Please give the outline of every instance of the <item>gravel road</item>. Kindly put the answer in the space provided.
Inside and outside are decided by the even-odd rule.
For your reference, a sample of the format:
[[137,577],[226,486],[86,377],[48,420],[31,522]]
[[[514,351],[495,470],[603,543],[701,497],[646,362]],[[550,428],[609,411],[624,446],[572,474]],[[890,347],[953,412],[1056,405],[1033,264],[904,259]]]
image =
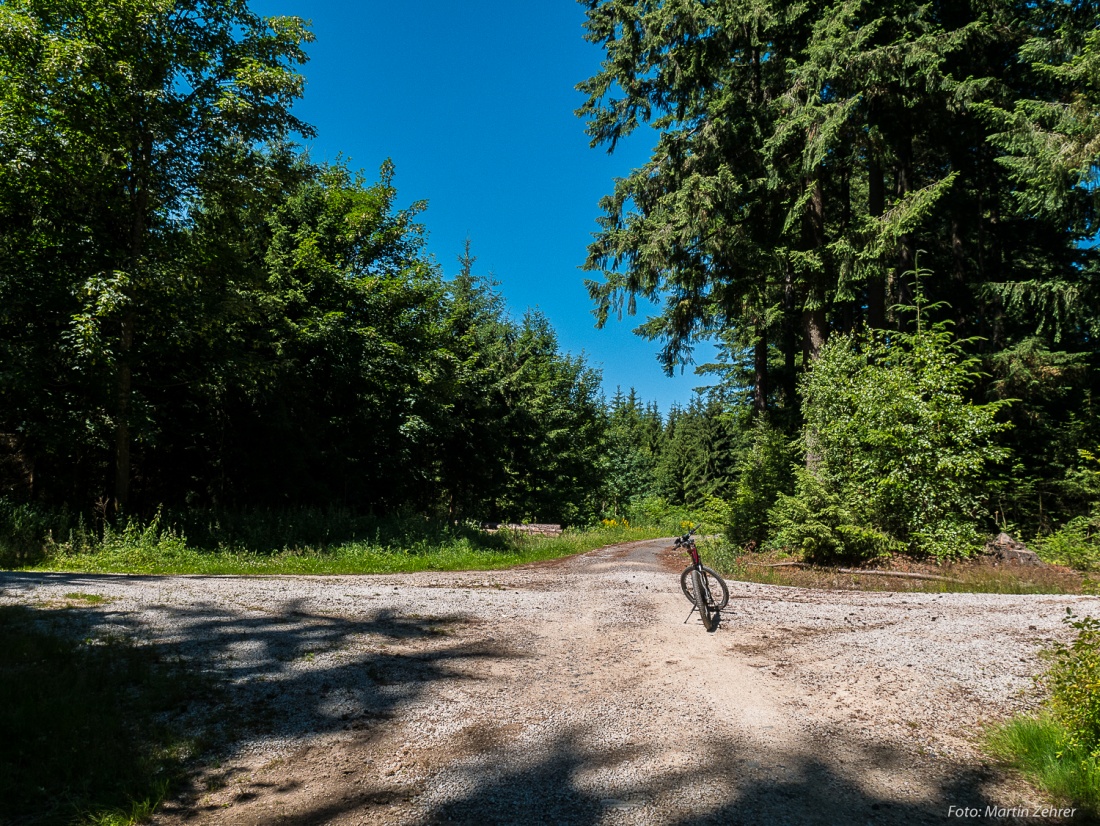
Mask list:
[[[0,603],[63,604],[67,593],[103,594],[109,601],[79,613],[85,636],[124,631],[216,674],[227,688],[212,697],[222,712],[219,754],[197,773],[193,786],[155,817],[156,824],[514,824],[915,824],[953,822],[1062,822],[1044,817],[986,817],[987,807],[1035,811],[1050,802],[984,763],[974,744],[979,725],[1034,705],[1039,650],[1066,635],[1065,608],[1100,616],[1100,602],[1092,597],[828,592],[733,582],[719,630],[708,634],[679,590],[677,573],[686,563],[661,540],[614,546],[570,559],[504,571],[345,577],[152,577],[0,572]],[[956,817],[959,808],[978,810],[978,817]],[[195,708],[196,721],[212,709]]]

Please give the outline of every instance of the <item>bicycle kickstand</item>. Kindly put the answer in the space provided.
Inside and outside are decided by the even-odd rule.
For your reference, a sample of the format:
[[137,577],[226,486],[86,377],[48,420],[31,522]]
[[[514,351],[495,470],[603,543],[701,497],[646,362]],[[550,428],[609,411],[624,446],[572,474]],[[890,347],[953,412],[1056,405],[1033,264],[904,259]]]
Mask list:
[[683,624],[687,624],[695,613],[696,609],[693,607],[689,612]]

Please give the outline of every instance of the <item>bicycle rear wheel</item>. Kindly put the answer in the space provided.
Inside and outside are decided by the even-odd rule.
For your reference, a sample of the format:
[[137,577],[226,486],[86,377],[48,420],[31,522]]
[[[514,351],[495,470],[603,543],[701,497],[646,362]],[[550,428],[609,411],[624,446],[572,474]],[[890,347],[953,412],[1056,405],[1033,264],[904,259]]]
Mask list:
[[[724,609],[728,603],[729,597],[728,587],[724,580],[718,573],[706,566],[702,566],[702,573],[705,579],[704,583],[712,598],[711,609],[717,611]],[[694,589],[692,585],[691,573],[695,569],[689,565],[681,574],[681,588],[688,601],[695,605]]]
[[705,629],[709,632],[715,629],[717,617],[715,612],[712,616],[712,609],[710,608],[707,589],[705,585],[703,575],[698,571],[693,569],[691,573],[692,584],[696,599],[696,606],[702,620]]

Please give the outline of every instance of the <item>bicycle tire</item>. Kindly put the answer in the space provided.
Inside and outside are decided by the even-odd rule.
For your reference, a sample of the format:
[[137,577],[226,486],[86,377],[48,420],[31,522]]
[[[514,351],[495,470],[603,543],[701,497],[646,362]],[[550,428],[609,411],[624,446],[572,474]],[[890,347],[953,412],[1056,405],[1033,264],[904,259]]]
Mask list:
[[707,597],[707,591],[703,581],[703,576],[699,571],[692,569],[692,581],[696,599],[696,607],[703,622],[705,630],[709,632],[714,630],[715,625],[714,620],[711,615],[711,611]]
[[[727,584],[718,573],[706,566],[702,566],[702,571],[707,580],[708,590],[713,600],[712,610],[719,611],[725,608],[729,599],[729,592]],[[690,576],[695,567],[689,566],[681,573],[681,589],[689,603],[696,604]]]

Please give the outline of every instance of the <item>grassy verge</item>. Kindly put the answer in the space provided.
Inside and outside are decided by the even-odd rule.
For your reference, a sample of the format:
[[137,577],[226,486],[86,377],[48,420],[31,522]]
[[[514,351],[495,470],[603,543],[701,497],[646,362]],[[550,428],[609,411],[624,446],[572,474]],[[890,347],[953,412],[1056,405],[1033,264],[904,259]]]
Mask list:
[[988,751],[1007,765],[1018,770],[1036,785],[1057,799],[1096,815],[1100,813],[1100,762],[1082,750],[1066,747],[1067,730],[1050,714],[1035,718],[1022,717],[1011,721],[991,731],[987,740]]
[[116,635],[73,641],[72,626],[84,608],[76,604],[65,608],[0,607],[0,744],[0,810],[14,822],[37,826],[78,823],[99,826],[121,826],[145,819],[166,794],[184,759],[197,747],[172,724],[191,698],[202,694],[200,679],[177,663],[159,661],[157,654]]
[[102,539],[77,546],[55,545],[44,561],[21,569],[98,573],[231,575],[236,574],[269,575],[289,574],[304,575],[377,574],[431,570],[491,570],[571,555],[611,544],[668,535],[659,529],[615,525],[580,531],[567,531],[557,538],[505,533],[490,535],[467,529],[426,531],[422,525],[403,530],[391,529],[386,536],[378,530],[372,539],[354,539],[317,546],[304,545],[259,551],[240,546],[209,549],[192,546],[182,534],[155,521],[143,526],[132,522],[120,531],[105,529]]
[[[1067,594],[1093,592],[1094,584],[1080,573],[1060,567],[993,566],[982,561],[961,562],[941,565],[897,557],[877,568],[865,568],[856,573],[841,572],[841,566],[803,566],[800,557],[768,552],[746,553],[721,540],[699,543],[704,556],[716,570],[731,579],[765,584],[834,590],[895,591],[939,593]],[[883,571],[891,573],[911,574],[938,578],[929,579],[907,576],[880,575]]]
[[1080,619],[1067,609],[1066,624],[1077,630],[1077,638],[1069,645],[1056,644],[1047,654],[1051,664],[1040,681],[1050,692],[1043,714],[1037,717],[1020,717],[992,729],[986,742],[991,752],[1054,796],[1093,815],[1100,815],[1100,620],[1087,616]]

